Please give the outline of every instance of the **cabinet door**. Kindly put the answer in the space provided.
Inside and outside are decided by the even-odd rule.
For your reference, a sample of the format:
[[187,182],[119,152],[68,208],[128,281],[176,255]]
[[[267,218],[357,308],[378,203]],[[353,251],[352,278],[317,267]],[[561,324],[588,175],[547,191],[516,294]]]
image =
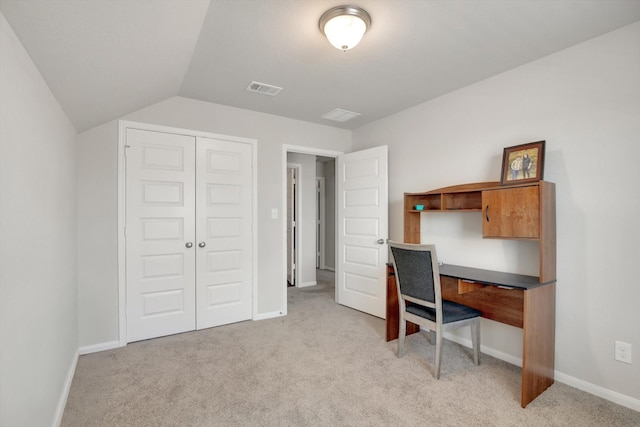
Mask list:
[[483,237],[518,238],[538,239],[540,235],[540,203],[538,186],[520,187],[482,191],[483,213]]

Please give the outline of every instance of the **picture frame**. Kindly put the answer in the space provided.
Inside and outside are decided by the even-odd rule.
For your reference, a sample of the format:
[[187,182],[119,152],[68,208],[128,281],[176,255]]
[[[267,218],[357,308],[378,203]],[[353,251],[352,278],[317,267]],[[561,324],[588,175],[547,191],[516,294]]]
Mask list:
[[532,182],[535,182],[543,179],[545,151],[545,141],[543,140],[504,148],[503,154],[501,180],[499,184],[504,185]]

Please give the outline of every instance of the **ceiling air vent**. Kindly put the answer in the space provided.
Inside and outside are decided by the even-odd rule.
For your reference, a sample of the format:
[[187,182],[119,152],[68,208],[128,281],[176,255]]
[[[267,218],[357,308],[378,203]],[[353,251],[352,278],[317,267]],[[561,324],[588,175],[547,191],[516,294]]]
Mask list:
[[361,115],[360,113],[353,112],[342,109],[334,109],[334,110],[322,116],[322,118],[335,121],[341,122],[345,122]]
[[253,80],[247,88],[248,91],[267,95],[274,96],[278,94],[283,88],[254,81]]

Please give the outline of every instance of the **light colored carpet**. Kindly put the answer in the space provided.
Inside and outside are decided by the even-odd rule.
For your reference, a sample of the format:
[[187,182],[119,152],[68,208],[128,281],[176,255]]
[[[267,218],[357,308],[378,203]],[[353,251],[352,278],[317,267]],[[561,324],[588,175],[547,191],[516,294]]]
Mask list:
[[523,410],[519,404],[521,369],[483,354],[480,367],[473,364],[470,349],[445,340],[441,378],[438,382],[433,377],[434,348],[422,333],[407,337],[407,354],[401,359],[396,357],[396,342],[385,343],[385,321],[335,304],[331,273],[319,272],[317,287],[288,289],[288,316],[255,322],[246,322],[130,344],[125,347],[80,357],[62,422],[63,426],[502,426],[640,426],[640,413],[559,383],[555,384]]

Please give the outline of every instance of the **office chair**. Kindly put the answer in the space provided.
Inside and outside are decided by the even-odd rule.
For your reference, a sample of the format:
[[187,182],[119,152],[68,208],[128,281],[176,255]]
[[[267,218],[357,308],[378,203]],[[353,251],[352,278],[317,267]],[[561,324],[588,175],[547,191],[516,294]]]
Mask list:
[[419,244],[406,244],[389,241],[389,246],[395,270],[397,288],[398,294],[400,319],[398,345],[398,357],[402,357],[404,353],[407,320],[426,328],[430,331],[429,341],[433,344],[432,338],[435,331],[436,349],[436,363],[434,377],[439,380],[440,372],[442,345],[442,335],[444,331],[470,325],[473,348],[474,364],[479,365],[480,341],[480,320],[481,312],[470,307],[446,300],[442,300],[440,278],[435,245]]

